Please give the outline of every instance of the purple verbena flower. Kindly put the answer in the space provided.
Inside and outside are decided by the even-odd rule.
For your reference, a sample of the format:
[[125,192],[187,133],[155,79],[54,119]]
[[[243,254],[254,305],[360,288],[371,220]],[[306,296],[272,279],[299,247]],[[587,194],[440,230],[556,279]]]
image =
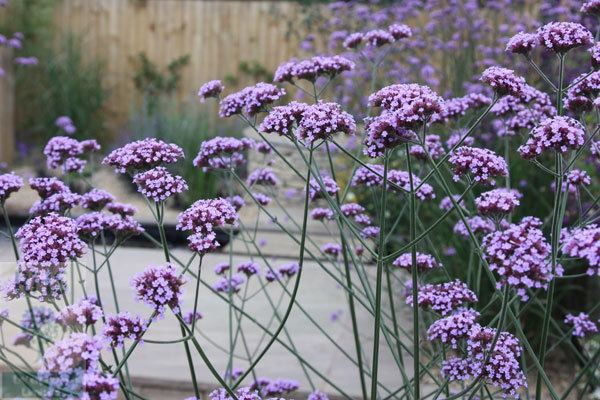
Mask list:
[[[454,310],[466,303],[474,303],[478,300],[474,292],[469,289],[466,284],[458,280],[438,284],[427,284],[419,287],[417,300],[418,306],[424,309],[433,311],[445,316],[449,314]],[[412,295],[409,290],[406,297],[407,304],[412,305]]]
[[[539,219],[532,217],[525,217],[520,223],[509,225],[506,229],[488,234],[483,240],[484,255],[489,264],[489,268],[500,276],[499,286],[509,285],[515,288],[519,296],[524,300],[528,299],[527,289],[547,288],[548,284],[553,278],[552,266],[550,262],[550,252],[551,248],[540,229],[542,223]],[[555,274],[561,275],[561,268],[557,267]]]
[[258,274],[260,272],[260,268],[258,264],[251,261],[247,261],[239,264],[238,263],[237,270],[238,273],[242,273],[248,277]]
[[186,281],[176,273],[175,267],[168,263],[163,266],[150,266],[140,273],[135,276],[131,281],[131,285],[135,291],[136,296],[136,300],[144,303],[154,308],[159,317],[163,315],[167,306],[178,314],[182,298],[182,286]]
[[0,204],[4,203],[9,196],[13,193],[18,191],[23,185],[23,180],[17,175],[13,172],[4,174],[0,174]]
[[163,164],[171,164],[176,162],[184,156],[183,150],[178,146],[170,142],[170,144],[154,138],[147,138],[142,140],[131,142],[120,148],[114,150],[106,157],[102,161],[103,164],[115,167],[116,172],[124,173],[128,171],[143,170],[147,170]]
[[475,199],[475,203],[478,212],[482,215],[489,215],[498,217],[512,212],[515,208],[519,206],[522,195],[520,192],[514,189],[498,188],[500,189],[494,189],[483,193]]
[[450,164],[453,166],[454,175],[454,179],[458,180],[460,176],[469,173],[471,174],[475,182],[483,184],[493,184],[493,177],[506,176],[508,173],[507,165],[505,160],[490,150],[486,149],[472,147],[462,146],[452,153],[449,159]]
[[449,344],[452,348],[457,349],[458,347],[458,341],[468,337],[469,333],[479,317],[480,313],[472,309],[462,309],[457,311],[442,318],[433,323],[427,330],[427,337],[429,341],[439,340],[442,344]]
[[537,157],[547,150],[554,150],[561,153],[565,153],[570,149],[577,149],[583,145],[585,140],[585,133],[581,124],[576,120],[572,118],[564,116],[556,116],[542,121],[539,125],[532,130],[526,143],[519,147],[518,151],[523,158],[529,159]]
[[[441,266],[437,261],[432,255],[418,252],[416,254],[416,263],[418,270],[422,273],[427,271],[432,270]],[[392,262],[393,266],[410,271],[412,266],[412,253],[403,253]]]
[[81,200],[80,205],[85,209],[93,211],[99,211],[103,209],[107,204],[112,202],[116,199],[111,194],[101,189],[93,188],[88,192],[81,196]]
[[572,22],[551,22],[538,29],[538,36],[540,44],[550,50],[562,54],[567,52],[572,49],[577,47],[590,45],[593,41],[593,37],[591,33],[587,28],[580,24]]
[[565,318],[564,323],[569,325],[573,325],[573,336],[579,337],[583,337],[590,334],[598,333],[598,328],[596,324],[592,322],[588,314],[582,312],[578,315],[567,314]]
[[115,315],[111,315],[106,318],[106,322],[102,334],[109,342],[114,347],[123,347],[126,339],[137,341],[140,341],[146,329],[147,325],[139,316],[133,316],[127,312],[122,312]]
[[207,82],[201,86],[198,92],[199,97],[201,102],[203,102],[209,98],[215,98],[219,96],[222,92],[224,90],[224,86],[220,80],[212,80]]
[[140,172],[133,177],[133,181],[137,186],[138,190],[142,195],[156,203],[163,202],[170,197],[188,190],[188,186],[184,179],[180,176],[171,174],[165,167],[159,166],[144,172]]
[[500,67],[494,66],[485,70],[482,74],[480,80],[492,87],[495,93],[499,96],[512,95],[518,97],[522,96],[524,90],[526,85],[524,78],[516,75],[513,70]]
[[538,41],[539,39],[537,34],[528,33],[520,32],[515,35],[509,39],[505,51],[518,54],[527,54],[538,45]]

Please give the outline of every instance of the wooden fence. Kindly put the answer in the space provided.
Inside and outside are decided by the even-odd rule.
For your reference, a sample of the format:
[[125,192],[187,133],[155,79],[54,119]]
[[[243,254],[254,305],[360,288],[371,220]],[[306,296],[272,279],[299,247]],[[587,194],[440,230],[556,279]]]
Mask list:
[[162,67],[177,57],[189,54],[190,62],[183,70],[181,85],[177,97],[181,99],[188,98],[195,94],[200,84],[210,79],[220,79],[237,74],[240,61],[255,61],[271,70],[297,53],[298,37],[285,35],[289,32],[289,18],[299,11],[297,3],[282,1],[226,1],[182,0],[60,0],[55,11],[56,28],[62,33],[71,32],[81,35],[85,57],[96,57],[104,61],[106,69],[106,85],[112,93],[106,105],[112,128],[124,123],[134,101],[139,101],[132,79],[136,66],[135,59],[140,52],[145,52],[151,61]]
[[5,48],[0,48],[0,66],[2,73],[0,77],[0,163],[11,163],[14,157],[15,147],[14,122],[14,112],[15,108],[14,101],[13,60],[13,55],[12,50]]

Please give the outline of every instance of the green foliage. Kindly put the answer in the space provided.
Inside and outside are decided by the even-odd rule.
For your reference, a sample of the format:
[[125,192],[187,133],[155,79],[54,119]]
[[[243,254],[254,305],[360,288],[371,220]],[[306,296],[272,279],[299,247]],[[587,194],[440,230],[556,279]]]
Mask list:
[[18,130],[23,133],[24,140],[35,145],[42,145],[58,132],[54,122],[58,116],[69,115],[73,121],[78,130],[73,136],[79,139],[94,138],[105,144],[108,138],[104,125],[103,105],[109,94],[103,82],[104,71],[103,64],[98,61],[84,61],[82,55],[82,47],[80,39],[72,35],[68,35],[61,39],[58,49],[46,48],[40,51],[40,66],[26,70],[21,70],[17,76],[17,100],[19,117]]
[[271,82],[273,78],[273,73],[263,65],[257,61],[241,61],[238,66],[238,71],[236,75],[227,75],[224,80],[227,85],[231,86],[235,86],[239,85],[241,80],[245,80],[245,78],[249,78],[248,80],[252,82],[258,82],[260,81]]
[[175,92],[179,86],[181,79],[181,73],[183,68],[189,64],[189,55],[184,55],[169,62],[164,73],[154,62],[150,61],[145,53],[140,52],[137,57],[137,68],[133,78],[134,84],[136,88],[143,96],[149,114],[156,112],[157,102],[156,100],[165,95],[169,96]]
[[24,35],[23,48],[15,51],[17,55],[38,57],[39,65],[34,67],[15,68],[16,124],[17,136],[20,141],[36,148],[44,145],[49,138],[58,132],[54,122],[58,116],[67,115],[71,117],[78,130],[75,136],[80,139],[92,137],[106,143],[106,132],[104,128],[104,116],[101,110],[108,93],[103,83],[103,63],[96,61],[87,62],[83,60],[80,39],[70,34],[57,40],[53,33],[53,13],[56,0],[20,0],[10,2],[3,19],[0,23],[0,30],[3,34],[10,35],[14,32],[20,32]]

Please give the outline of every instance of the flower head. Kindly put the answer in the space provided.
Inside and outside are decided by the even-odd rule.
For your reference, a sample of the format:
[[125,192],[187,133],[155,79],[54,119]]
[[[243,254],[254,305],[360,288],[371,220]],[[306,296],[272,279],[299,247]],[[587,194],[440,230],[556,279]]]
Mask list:
[[388,30],[395,40],[399,40],[413,36],[412,35],[412,31],[410,27],[404,24],[394,23],[396,24],[389,25]]
[[62,213],[73,208],[81,202],[81,196],[66,189],[65,191],[54,194],[35,202],[29,210],[30,214],[35,215],[42,215],[50,213]]
[[222,117],[229,117],[244,112],[250,116],[254,116],[265,108],[264,107],[274,102],[284,95],[285,91],[272,84],[261,82],[253,86],[247,87],[238,92],[226,96],[219,104],[219,115]]
[[115,198],[109,193],[100,189],[94,188],[80,197],[82,198],[80,203],[83,208],[94,211],[98,211],[102,209],[109,203],[113,202]]
[[71,259],[77,258],[82,256],[85,250],[85,244],[78,238],[76,224],[72,219],[53,213],[44,216],[39,216],[32,219],[24,225],[16,232],[15,237],[19,239],[19,245],[23,260],[28,266],[39,266],[44,267],[61,266]]
[[102,309],[96,304],[95,299],[89,299],[85,298],[76,303],[71,305],[62,310],[59,315],[58,319],[62,325],[74,328],[86,328],[94,324],[103,317]]
[[525,144],[519,147],[518,151],[523,158],[529,159],[537,157],[547,150],[553,150],[564,153],[571,149],[577,149],[582,146],[585,140],[585,133],[581,124],[576,120],[572,118],[564,116],[556,116],[542,121],[539,125],[532,130],[528,139]]
[[195,202],[187,209],[178,216],[178,223],[176,229],[184,231],[191,231],[197,233],[207,233],[212,232],[215,228],[227,225],[233,225],[237,222],[238,218],[237,212],[233,207],[230,202],[222,198],[215,199],[202,199]]
[[593,37],[591,33],[587,28],[580,24],[572,22],[551,22],[539,28],[538,35],[540,44],[548,49],[557,53],[565,53],[572,49],[577,47],[590,45],[593,41]]
[[203,102],[209,98],[215,98],[219,96],[222,92],[224,90],[224,86],[220,80],[212,80],[207,82],[201,86],[198,92],[198,96],[200,97],[200,101]]
[[275,133],[281,135],[288,136],[292,134],[293,125],[297,126],[302,118],[304,112],[309,106],[308,104],[292,101],[286,105],[273,107],[267,116],[263,120],[259,128],[261,132],[268,133]]
[[119,215],[123,217],[129,216],[133,216],[137,211],[137,209],[133,206],[129,204],[114,202],[114,201],[106,205],[106,209],[111,213]]
[[465,174],[470,173],[475,181],[482,184],[493,184],[493,178],[499,176],[506,176],[508,172],[507,166],[505,160],[490,150],[472,147],[461,146],[450,156],[449,161],[453,167],[454,173],[454,179],[458,180],[460,176]]
[[343,46],[349,49],[354,49],[361,45],[363,43],[364,35],[363,33],[359,32],[349,34],[343,41]]
[[[427,284],[418,288],[418,294],[417,301],[419,307],[436,312],[444,316],[449,314],[454,310],[466,303],[473,303],[477,301],[475,293],[470,290],[465,283],[457,280],[440,284]],[[407,303],[412,306],[412,294],[408,291],[406,299]]]
[[336,243],[327,243],[322,246],[321,247],[321,251],[325,254],[330,255],[337,258],[341,253],[342,251],[342,246]]
[[175,313],[179,312],[179,308],[182,300],[182,286],[186,281],[178,275],[173,265],[167,264],[163,266],[150,266],[133,278],[131,284],[136,293],[136,300],[140,301],[154,308],[158,315],[162,316],[167,306],[172,309]]
[[427,330],[427,337],[429,341],[439,340],[441,343],[448,344],[454,349],[458,348],[458,341],[468,337],[469,333],[481,314],[473,309],[462,309],[457,311],[442,318],[433,323]]
[[62,181],[57,178],[53,177],[40,177],[36,178],[30,178],[29,183],[30,187],[37,192],[40,197],[44,199],[52,195],[64,192],[70,191],[67,185]]
[[258,274],[260,272],[260,268],[258,264],[251,261],[247,261],[247,262],[240,263],[237,267],[237,271],[238,273],[242,273],[248,277]]
[[581,258],[585,259],[588,265],[587,274],[591,276],[596,275],[600,275],[600,227],[594,224],[570,230],[563,230],[561,233],[562,252],[570,257]]
[[582,5],[580,11],[581,13],[596,16],[600,16],[600,0],[589,0]]
[[493,88],[494,92],[496,92],[498,96],[512,95],[518,97],[522,96],[526,85],[524,78],[516,75],[513,70],[501,67],[493,66],[485,70],[482,74],[480,80]]
[[509,39],[506,47],[506,51],[508,52],[520,54],[527,54],[534,48],[538,45],[538,35],[530,33],[519,32],[515,35]]
[[215,291],[225,293],[236,293],[240,290],[242,285],[246,282],[245,278],[239,274],[235,274],[231,276],[231,280],[227,275],[223,277],[219,280],[212,286]]
[[306,107],[303,113],[296,132],[298,139],[307,143],[312,143],[319,139],[326,140],[336,133],[344,133],[348,135],[354,135],[356,131],[356,125],[353,117],[349,114],[341,109],[340,105],[336,103],[319,102],[319,103]]
[[105,400],[116,400],[119,393],[119,380],[112,376],[99,373],[85,373],[82,378],[82,393],[81,400],[94,400],[98,399]]
[[138,173],[134,176],[133,181],[137,186],[139,191],[142,195],[155,202],[163,202],[170,197],[188,190],[188,186],[184,179],[180,176],[171,174],[165,167],[159,166],[147,171]]
[[500,216],[511,213],[520,203],[519,199],[523,196],[521,193],[514,189],[500,188],[485,192],[475,199],[475,203],[477,207],[478,212],[483,215],[489,215]]
[[309,197],[311,201],[313,201],[321,198],[325,198],[325,192],[330,196],[335,196],[339,189],[337,182],[330,177],[324,176],[323,178],[322,176],[323,190],[319,183],[316,179],[311,179],[309,186]]
[[268,168],[259,168],[251,172],[247,178],[247,182],[248,186],[259,185],[274,186],[278,185],[279,181],[272,169],[267,167]]
[[569,325],[573,325],[573,336],[579,337],[583,337],[589,334],[598,333],[598,328],[596,324],[592,322],[588,314],[582,312],[578,315],[567,314],[565,318],[564,323]]
[[197,167],[202,167],[205,171],[210,168],[214,169],[231,168],[243,164],[245,159],[243,154],[244,150],[254,147],[254,142],[249,139],[238,139],[230,137],[216,137],[201,143],[200,151],[193,161],[193,165]]
[[379,29],[369,31],[364,34],[363,40],[367,46],[376,47],[380,47],[394,42],[395,40],[394,36],[390,33],[386,31]]
[[[526,217],[520,223],[509,225],[506,229],[488,234],[483,240],[484,255],[489,264],[490,270],[495,271],[501,278],[499,285],[509,285],[515,288],[520,297],[524,300],[528,299],[527,289],[541,288],[546,289],[553,276],[552,268],[549,258],[551,249],[540,229],[541,221],[533,217]],[[560,268],[556,269],[556,274],[560,274]]]
[[18,191],[23,185],[23,180],[17,175],[12,172],[4,174],[0,174],[0,203],[2,203],[13,193]]
[[310,215],[313,220],[317,220],[321,221],[326,220],[331,220],[334,218],[334,214],[332,210],[328,208],[315,208],[311,211]]
[[[421,272],[425,272],[439,267],[442,264],[438,264],[437,260],[431,255],[418,252],[416,254],[416,263],[417,267]],[[412,253],[403,253],[391,263],[393,266],[410,271],[412,266]]]
[[309,59],[298,61],[289,61],[279,66],[275,73],[274,78],[274,82],[283,82],[303,79],[314,82],[319,76],[326,76],[331,78],[344,72],[354,69],[355,64],[343,56],[335,55],[333,56],[315,56]]
[[125,339],[140,341],[146,329],[147,323],[142,320],[139,316],[133,316],[127,312],[122,312],[116,315],[111,315],[106,318],[106,322],[102,334],[109,342],[113,347],[123,347]]
[[131,142],[120,148],[114,150],[106,157],[102,161],[103,164],[113,166],[117,172],[123,173],[134,170],[147,170],[163,164],[171,164],[176,162],[184,156],[183,150],[178,146],[172,143],[170,144],[154,138],[147,138],[142,140]]

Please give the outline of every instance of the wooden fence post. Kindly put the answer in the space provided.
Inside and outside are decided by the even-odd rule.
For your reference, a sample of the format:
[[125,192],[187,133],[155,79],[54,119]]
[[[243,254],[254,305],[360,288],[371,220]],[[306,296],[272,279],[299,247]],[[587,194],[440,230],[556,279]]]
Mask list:
[[14,115],[14,87],[13,64],[13,58],[11,49],[2,47],[0,50],[0,67],[3,71],[3,76],[0,76],[0,163],[4,163],[11,164],[14,157],[15,148]]

